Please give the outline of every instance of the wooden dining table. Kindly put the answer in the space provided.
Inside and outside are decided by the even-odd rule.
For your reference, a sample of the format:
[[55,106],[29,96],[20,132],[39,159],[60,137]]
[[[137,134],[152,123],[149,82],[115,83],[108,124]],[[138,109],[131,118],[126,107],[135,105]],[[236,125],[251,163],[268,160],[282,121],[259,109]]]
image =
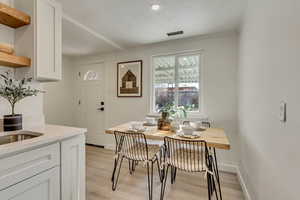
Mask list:
[[[228,150],[230,150],[231,147],[228,138],[225,133],[224,129],[220,128],[208,128],[203,131],[199,132],[200,137],[196,138],[198,140],[202,140],[206,141],[208,147],[219,149]],[[157,129],[157,126],[143,126],[145,127],[145,131],[143,132],[145,135],[147,139],[155,140],[159,141],[163,141],[165,136],[172,137],[177,137],[181,139],[183,139],[179,136],[175,134],[177,133],[169,131],[162,131]],[[128,122],[105,130],[106,135],[107,134],[113,134],[114,132],[115,131],[126,132],[130,130],[131,124],[134,122]]]
[[[218,184],[218,188],[220,193],[220,199],[222,200],[221,184],[220,181],[218,165],[217,158],[216,149],[229,150],[230,150],[231,146],[228,138],[223,128],[207,128],[206,129],[200,132],[198,132],[199,137],[198,137],[194,139],[188,139],[191,140],[202,140],[206,141],[208,147],[212,153],[212,159],[214,163],[214,165],[216,169],[216,177]],[[175,132],[169,131],[162,131],[157,129],[157,126],[144,126],[145,130],[142,132],[144,133],[146,138],[151,140],[158,141],[163,141],[165,137],[171,137],[183,139],[182,137],[177,135]],[[106,135],[107,134],[114,134],[115,131],[123,132],[127,132],[131,129],[131,124],[137,122],[129,122],[127,123],[121,124],[111,128],[105,130]]]

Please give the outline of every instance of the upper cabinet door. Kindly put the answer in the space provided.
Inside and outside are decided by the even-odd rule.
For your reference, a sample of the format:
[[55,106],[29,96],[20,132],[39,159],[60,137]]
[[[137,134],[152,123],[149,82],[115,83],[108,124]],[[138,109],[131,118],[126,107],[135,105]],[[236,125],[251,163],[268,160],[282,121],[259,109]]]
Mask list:
[[36,80],[45,82],[50,81],[57,81],[62,79],[62,11],[61,4],[53,0],[14,0],[15,7],[27,13],[31,16],[32,22],[30,25],[19,28],[15,30],[15,49],[17,53],[31,58],[31,68],[21,68],[16,70],[16,74],[18,78],[31,76]]
[[36,38],[37,49],[36,54],[36,79],[41,81],[54,80],[61,80],[62,76],[61,68],[62,58],[62,35],[61,37],[62,29],[62,10],[60,5],[54,1],[50,0],[38,0],[36,6],[36,33],[37,31]]

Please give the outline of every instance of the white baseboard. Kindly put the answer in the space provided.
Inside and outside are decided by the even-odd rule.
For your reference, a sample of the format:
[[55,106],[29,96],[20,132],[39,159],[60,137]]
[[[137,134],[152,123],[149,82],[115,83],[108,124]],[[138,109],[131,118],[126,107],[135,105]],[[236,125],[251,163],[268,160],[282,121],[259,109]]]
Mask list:
[[240,184],[243,192],[244,194],[245,200],[252,200],[252,199],[248,190],[246,184],[242,175],[240,169],[237,165],[228,164],[220,163],[219,166],[219,170],[225,172],[233,173],[237,174],[237,177]]
[[240,184],[242,188],[244,194],[245,200],[252,200],[252,199],[248,190],[246,184],[242,175],[240,169],[237,165],[228,164],[220,163],[219,168],[220,171],[233,173],[237,174],[237,177]]
[[233,173],[237,174],[237,166],[232,164],[221,163],[220,162],[218,167],[220,171],[226,172]]
[[243,191],[245,198],[245,200],[252,200],[252,199],[248,190],[246,184],[239,168],[239,167],[236,168],[237,172],[237,176]]

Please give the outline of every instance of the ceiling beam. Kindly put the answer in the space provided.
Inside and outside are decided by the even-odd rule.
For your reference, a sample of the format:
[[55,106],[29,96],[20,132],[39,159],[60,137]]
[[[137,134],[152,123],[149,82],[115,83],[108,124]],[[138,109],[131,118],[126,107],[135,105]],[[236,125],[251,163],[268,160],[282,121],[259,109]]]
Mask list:
[[63,15],[63,19],[64,19],[73,24],[86,31],[92,35],[103,41],[107,42],[108,43],[114,47],[121,50],[125,49],[121,46],[112,41],[100,34],[93,30],[82,24],[76,20],[69,16],[64,13]]

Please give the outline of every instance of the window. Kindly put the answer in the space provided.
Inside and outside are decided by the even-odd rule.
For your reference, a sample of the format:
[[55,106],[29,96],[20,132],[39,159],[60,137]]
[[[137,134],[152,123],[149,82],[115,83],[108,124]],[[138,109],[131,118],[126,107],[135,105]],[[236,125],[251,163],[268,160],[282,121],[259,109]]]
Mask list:
[[84,81],[92,81],[99,80],[99,77],[97,72],[95,71],[90,71],[90,70],[86,72],[84,76]]
[[193,52],[195,53],[183,54],[178,54],[163,56],[157,56],[153,57],[153,96],[153,100],[152,111],[156,113],[164,106],[168,104],[172,104],[180,106],[184,106],[188,111],[194,112],[198,112],[201,110],[200,105],[200,93],[201,95],[200,86],[200,61],[201,57],[199,52]]

